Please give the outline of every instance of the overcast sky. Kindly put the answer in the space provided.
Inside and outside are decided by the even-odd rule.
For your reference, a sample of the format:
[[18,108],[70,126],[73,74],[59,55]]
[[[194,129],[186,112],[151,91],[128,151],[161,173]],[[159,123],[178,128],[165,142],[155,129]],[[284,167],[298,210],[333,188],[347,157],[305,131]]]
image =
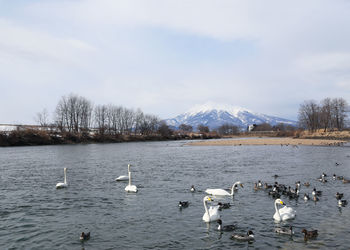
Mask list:
[[299,106],[303,101],[312,99],[318,101],[326,97],[344,97],[350,104],[350,0],[271,1],[197,0],[49,0],[0,0],[0,123],[34,123],[34,116],[45,108],[52,114],[60,98],[71,93],[86,97],[95,104],[114,104],[132,108],[140,108],[146,113],[158,115],[162,118],[170,118],[186,111],[195,105],[204,103],[208,101],[239,106],[261,113],[296,119]]

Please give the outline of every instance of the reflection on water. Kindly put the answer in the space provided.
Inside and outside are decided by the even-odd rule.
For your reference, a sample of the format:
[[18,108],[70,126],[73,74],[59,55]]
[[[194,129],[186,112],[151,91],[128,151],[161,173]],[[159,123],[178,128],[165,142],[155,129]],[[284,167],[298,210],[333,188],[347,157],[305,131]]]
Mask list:
[[[339,208],[334,196],[336,192],[344,193],[344,199],[350,199],[347,191],[350,186],[328,178],[327,184],[315,180],[323,171],[330,176],[334,173],[350,177],[349,164],[350,166],[349,147],[282,147],[278,146],[202,147],[183,146],[185,142],[154,142],[152,143],[133,143],[89,145],[0,148],[1,189],[0,194],[0,244],[2,248],[43,249],[86,249],[147,248],[224,249],[233,247],[298,249],[303,248],[329,248],[346,249],[350,242],[348,225],[350,221],[349,207]],[[278,223],[279,227],[293,225],[296,234],[292,237],[274,234],[275,223],[272,218],[274,211],[273,199],[263,191],[253,191],[253,184],[259,180],[271,183],[275,181],[294,187],[296,181],[311,182],[311,187],[301,186],[301,196],[312,191],[313,187],[324,192],[318,202],[282,198],[287,205],[296,209],[297,215],[293,221]],[[255,241],[251,243],[230,240],[231,232],[219,233],[215,222],[208,224],[202,221],[204,210],[203,204],[204,190],[208,188],[228,188],[238,179],[245,184],[244,189],[240,188],[233,197],[215,197],[211,205],[215,205],[218,201],[231,203],[231,207],[220,212],[224,225],[237,224],[236,233],[245,233],[250,229],[255,233]],[[124,191],[127,182],[114,182],[115,177],[126,174],[128,162],[133,164],[133,183],[139,187],[138,194],[129,194]],[[319,235],[317,239],[305,242],[301,233],[302,228],[319,230]],[[68,167],[67,173],[68,189],[55,190],[56,183],[63,181],[63,167]],[[79,240],[80,233],[91,231],[91,239],[83,243]],[[179,210],[178,201],[190,201],[188,208]],[[191,184],[196,187],[197,192],[190,193]],[[274,174],[281,176],[275,180]],[[338,167],[335,162],[341,163]]]

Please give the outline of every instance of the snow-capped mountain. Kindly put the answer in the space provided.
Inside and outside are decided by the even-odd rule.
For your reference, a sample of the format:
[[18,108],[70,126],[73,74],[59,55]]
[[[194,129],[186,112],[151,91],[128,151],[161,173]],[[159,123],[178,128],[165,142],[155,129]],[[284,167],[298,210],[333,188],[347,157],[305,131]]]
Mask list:
[[242,128],[246,128],[249,125],[255,124],[268,123],[273,126],[277,124],[282,123],[296,126],[297,123],[294,121],[282,118],[256,113],[246,109],[239,107],[235,106],[218,104],[212,103],[207,103],[203,105],[197,105],[192,108],[188,111],[175,117],[175,118],[165,120],[169,126],[178,127],[182,124],[191,125],[195,129],[201,124],[207,126],[211,129],[216,128],[224,124],[232,124]]

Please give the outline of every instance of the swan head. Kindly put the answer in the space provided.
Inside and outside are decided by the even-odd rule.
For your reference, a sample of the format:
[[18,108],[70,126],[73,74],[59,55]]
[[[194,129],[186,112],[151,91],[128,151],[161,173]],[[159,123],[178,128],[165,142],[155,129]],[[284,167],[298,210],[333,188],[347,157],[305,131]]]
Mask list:
[[275,202],[275,204],[279,204],[284,205],[286,204],[280,199],[276,199]]
[[207,196],[205,196],[203,200],[206,201],[214,201],[211,197]]

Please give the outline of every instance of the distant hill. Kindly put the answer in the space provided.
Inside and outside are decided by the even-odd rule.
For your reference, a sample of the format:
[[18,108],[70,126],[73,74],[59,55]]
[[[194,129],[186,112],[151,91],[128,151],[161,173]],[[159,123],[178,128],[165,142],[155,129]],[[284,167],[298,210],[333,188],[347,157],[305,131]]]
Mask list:
[[256,113],[240,107],[228,105],[224,105],[212,103],[207,103],[203,105],[197,105],[192,108],[188,111],[173,118],[165,120],[168,125],[177,128],[182,124],[191,125],[195,130],[198,125],[202,124],[209,127],[210,129],[214,129],[226,123],[235,125],[243,129],[245,129],[248,125],[255,124],[268,123],[273,126],[280,123],[296,126],[297,122],[295,121],[268,115]]

